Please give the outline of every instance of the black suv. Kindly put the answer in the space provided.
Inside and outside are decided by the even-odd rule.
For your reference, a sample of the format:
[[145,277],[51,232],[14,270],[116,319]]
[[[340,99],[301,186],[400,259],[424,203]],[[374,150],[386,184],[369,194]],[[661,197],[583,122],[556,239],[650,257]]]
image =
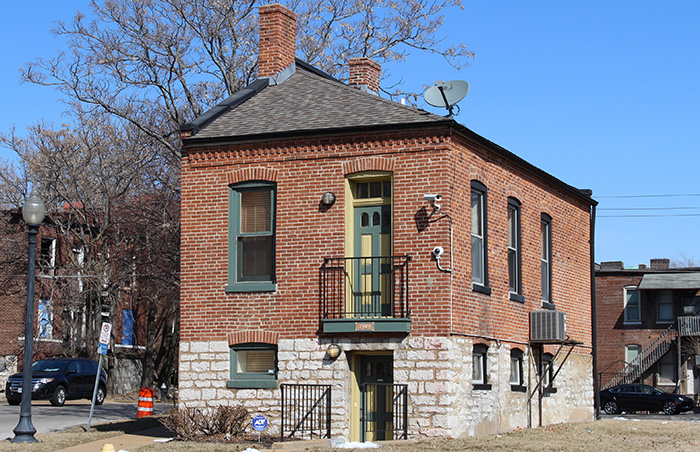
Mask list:
[[[92,360],[75,358],[53,358],[36,361],[32,365],[32,400],[49,400],[53,406],[63,406],[66,400],[86,398],[91,401],[97,373],[98,363]],[[5,394],[9,405],[17,405],[21,402],[23,374],[17,373],[10,376],[7,381]],[[106,373],[102,369],[95,399],[95,405],[102,405],[106,395]]]

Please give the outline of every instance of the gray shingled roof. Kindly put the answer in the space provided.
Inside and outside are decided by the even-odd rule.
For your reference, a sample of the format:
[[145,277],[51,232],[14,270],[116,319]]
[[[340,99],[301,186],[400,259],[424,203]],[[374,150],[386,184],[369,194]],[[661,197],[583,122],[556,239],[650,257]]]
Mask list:
[[446,118],[415,108],[402,105],[356,89],[335,80],[323,77],[298,65],[295,73],[278,85],[266,86],[256,94],[229,110],[219,115],[192,136],[197,139],[233,138],[254,135],[359,127],[369,127],[444,122]]
[[640,289],[700,289],[700,271],[696,272],[674,273],[645,274],[641,282],[638,287]]

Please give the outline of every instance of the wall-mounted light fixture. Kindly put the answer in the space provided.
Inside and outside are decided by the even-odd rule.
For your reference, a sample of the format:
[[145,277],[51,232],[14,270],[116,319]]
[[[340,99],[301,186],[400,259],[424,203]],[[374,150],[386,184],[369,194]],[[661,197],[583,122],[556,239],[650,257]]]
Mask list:
[[336,197],[334,193],[331,192],[327,192],[323,194],[321,201],[325,206],[331,206],[335,203],[336,199]]
[[335,344],[331,344],[327,349],[327,353],[330,358],[335,359],[339,357],[342,351],[339,345]]

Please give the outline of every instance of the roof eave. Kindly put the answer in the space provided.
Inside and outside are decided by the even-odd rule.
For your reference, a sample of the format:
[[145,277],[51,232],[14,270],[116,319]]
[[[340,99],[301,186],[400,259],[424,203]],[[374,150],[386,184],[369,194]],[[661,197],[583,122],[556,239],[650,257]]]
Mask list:
[[180,132],[184,134],[194,135],[209,124],[225,113],[231,110],[257,94],[269,85],[269,78],[263,78],[255,81],[239,91],[235,93],[189,123],[184,124],[180,126]]

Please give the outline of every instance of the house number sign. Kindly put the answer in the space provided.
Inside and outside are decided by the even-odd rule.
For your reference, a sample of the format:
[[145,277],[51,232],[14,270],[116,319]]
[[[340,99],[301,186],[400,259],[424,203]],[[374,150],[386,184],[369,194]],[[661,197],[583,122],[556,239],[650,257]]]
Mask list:
[[355,331],[374,331],[374,322],[369,322],[371,323],[356,323],[355,326]]

